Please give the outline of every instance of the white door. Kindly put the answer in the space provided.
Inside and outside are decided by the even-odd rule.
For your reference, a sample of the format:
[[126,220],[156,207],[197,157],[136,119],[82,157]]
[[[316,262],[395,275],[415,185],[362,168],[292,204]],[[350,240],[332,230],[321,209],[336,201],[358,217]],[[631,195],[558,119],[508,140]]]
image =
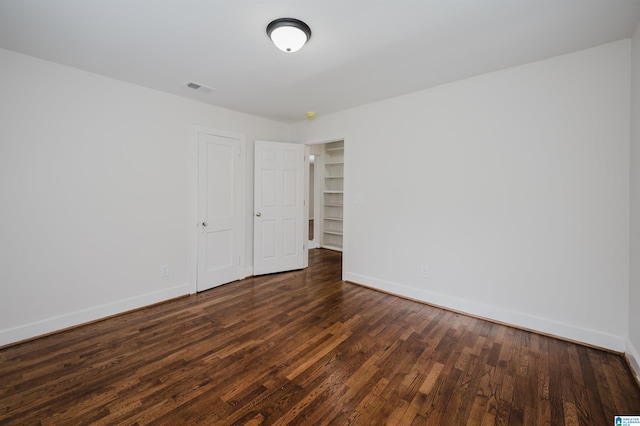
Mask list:
[[305,246],[304,242],[305,210],[304,196],[305,192],[305,146],[300,144],[262,141],[255,141],[254,227],[254,275],[258,275],[305,268]]
[[239,185],[240,179],[240,139],[205,133],[198,133],[198,216],[199,220],[196,291],[203,291],[222,284],[241,279],[240,234],[242,216]]

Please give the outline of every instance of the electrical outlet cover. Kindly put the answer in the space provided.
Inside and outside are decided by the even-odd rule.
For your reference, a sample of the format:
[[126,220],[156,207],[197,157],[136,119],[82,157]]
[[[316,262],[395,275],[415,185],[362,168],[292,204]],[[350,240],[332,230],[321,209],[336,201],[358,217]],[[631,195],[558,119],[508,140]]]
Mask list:
[[429,271],[429,267],[427,266],[422,266],[420,272],[421,273],[421,277],[426,278],[428,277]]
[[161,277],[165,277],[169,276],[169,266],[167,265],[162,265],[160,269],[160,273]]

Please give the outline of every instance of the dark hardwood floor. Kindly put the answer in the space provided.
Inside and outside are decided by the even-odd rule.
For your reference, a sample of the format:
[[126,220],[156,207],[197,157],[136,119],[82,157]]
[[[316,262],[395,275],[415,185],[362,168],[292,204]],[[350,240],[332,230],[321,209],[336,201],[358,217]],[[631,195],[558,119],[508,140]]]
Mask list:
[[640,414],[640,391],[622,356],[500,325],[384,294],[340,281],[341,253],[313,249],[308,270],[253,278],[0,350],[0,425],[222,424],[258,424],[469,425],[611,425],[616,414]]

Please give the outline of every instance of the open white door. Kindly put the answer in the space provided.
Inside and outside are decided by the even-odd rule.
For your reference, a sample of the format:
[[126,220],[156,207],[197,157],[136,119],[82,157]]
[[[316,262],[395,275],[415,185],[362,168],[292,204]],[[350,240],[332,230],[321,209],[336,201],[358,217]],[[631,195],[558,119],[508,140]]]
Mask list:
[[304,229],[306,225],[304,196],[305,192],[305,146],[301,144],[263,141],[255,141],[254,228],[254,275],[259,275],[305,268],[305,236]]
[[198,132],[198,212],[199,224],[197,256],[197,291],[201,291],[243,278],[241,272],[240,238],[243,238],[243,222],[242,199],[244,192],[240,186],[242,175],[240,149],[242,141],[238,138]]

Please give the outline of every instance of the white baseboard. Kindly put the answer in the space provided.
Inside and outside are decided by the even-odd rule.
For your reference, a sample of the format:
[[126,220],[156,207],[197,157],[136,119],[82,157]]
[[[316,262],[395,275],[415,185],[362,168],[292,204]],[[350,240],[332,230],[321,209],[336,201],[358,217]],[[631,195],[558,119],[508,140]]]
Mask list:
[[360,284],[386,292],[413,299],[472,315],[531,330],[619,352],[625,352],[626,338],[606,333],[527,314],[513,311],[499,307],[485,304],[470,300],[386,281],[347,272],[343,275],[345,280]]
[[184,284],[175,287],[138,296],[61,315],[29,323],[15,327],[0,330],[0,346],[6,345],[46,334],[100,319],[174,298],[189,294],[191,286],[188,284]]
[[640,353],[636,347],[628,340],[626,342],[625,354],[634,373],[638,382],[640,383]]

